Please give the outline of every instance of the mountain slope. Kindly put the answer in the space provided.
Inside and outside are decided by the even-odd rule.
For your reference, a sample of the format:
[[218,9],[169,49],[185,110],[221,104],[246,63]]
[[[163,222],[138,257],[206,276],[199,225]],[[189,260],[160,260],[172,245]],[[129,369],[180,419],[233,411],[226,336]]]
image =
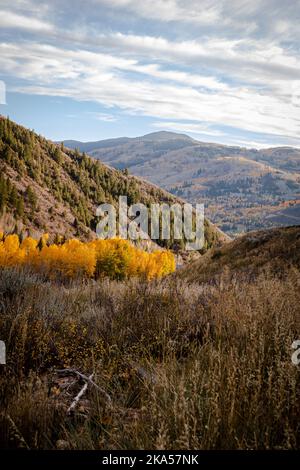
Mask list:
[[226,273],[226,276],[246,275],[252,278],[257,276],[260,272],[264,271],[275,274],[283,274],[288,268],[292,266],[300,268],[300,226],[292,226],[280,228],[248,233],[225,245],[220,248],[211,249],[202,257],[178,272],[179,277],[190,282],[204,282],[211,281],[218,278]]
[[[300,149],[288,147],[273,148],[264,150],[248,149],[239,147],[199,142],[181,134],[166,132],[160,132],[133,139],[118,139],[82,144],[77,142],[76,144],[68,143],[71,148],[88,149],[89,154],[116,168],[128,168],[132,174],[140,176],[193,203],[204,202],[208,217],[229,234],[281,225],[289,225],[292,221],[287,217],[278,217],[277,212],[285,212],[287,207],[300,199]],[[300,223],[300,212],[296,216]]]
[[[2,229],[13,230],[17,222],[19,232],[25,228],[36,234],[44,232],[70,237],[75,235],[86,239],[95,237],[95,212],[98,205],[105,202],[116,205],[119,195],[127,195],[129,205],[139,201],[147,205],[156,202],[184,202],[179,199],[153,185],[132,176],[128,176],[122,172],[111,168],[75,150],[66,149],[63,145],[58,145],[0,116],[0,168],[1,172],[0,187],[0,209]],[[206,248],[221,243],[227,238],[215,227],[206,220],[205,230]],[[158,241],[160,245],[174,247],[167,242]]]

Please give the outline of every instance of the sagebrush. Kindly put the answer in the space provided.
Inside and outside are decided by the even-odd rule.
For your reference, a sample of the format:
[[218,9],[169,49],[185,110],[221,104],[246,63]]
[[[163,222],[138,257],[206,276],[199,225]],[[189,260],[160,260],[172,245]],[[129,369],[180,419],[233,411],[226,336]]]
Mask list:
[[[46,282],[37,275],[23,269],[9,268],[0,271],[0,336],[7,344],[7,366],[1,368],[1,446],[46,449],[58,448],[85,449],[299,449],[300,371],[291,361],[291,343],[299,337],[300,299],[300,276],[297,268],[292,268],[278,280],[266,273],[247,283],[238,278],[222,279],[214,285],[189,283],[172,277],[151,281],[133,279],[121,282],[109,281],[75,281],[68,286],[52,281]],[[111,404],[106,401],[96,388],[91,387],[72,415],[68,416],[66,412],[78,390],[79,384],[57,377],[57,369],[71,368],[88,375],[94,373],[94,382],[111,397]]]

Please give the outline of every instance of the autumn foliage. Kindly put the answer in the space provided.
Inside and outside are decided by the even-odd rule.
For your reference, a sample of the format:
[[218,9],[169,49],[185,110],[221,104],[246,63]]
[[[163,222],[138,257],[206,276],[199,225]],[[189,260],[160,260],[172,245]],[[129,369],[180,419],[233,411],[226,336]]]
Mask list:
[[22,265],[28,266],[38,272],[42,272],[50,278],[64,278],[69,279],[81,277],[93,278],[108,277],[112,279],[125,279],[131,277],[143,277],[149,279],[163,276],[175,271],[175,261],[174,256],[171,252],[161,250],[149,253],[135,247],[129,241],[120,239],[102,240],[96,240],[89,242],[82,242],[76,239],[72,239],[62,243],[49,243],[47,234],[43,235],[39,241],[29,237],[20,242],[18,235],[5,236],[0,232],[0,267],[9,267]]

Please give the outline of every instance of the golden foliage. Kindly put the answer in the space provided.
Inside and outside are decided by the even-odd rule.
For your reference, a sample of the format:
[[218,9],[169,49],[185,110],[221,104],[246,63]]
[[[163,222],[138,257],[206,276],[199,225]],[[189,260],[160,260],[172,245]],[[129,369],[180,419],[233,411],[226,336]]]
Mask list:
[[47,233],[38,241],[28,236],[21,244],[17,235],[0,236],[0,267],[26,265],[31,267],[38,272],[42,272],[51,278],[61,277],[70,279],[80,277],[97,278],[106,276],[115,279],[125,279],[131,277],[143,277],[150,279],[163,276],[175,271],[175,262],[174,255],[168,251],[159,251],[148,253],[133,246],[129,241],[120,239],[102,240],[97,240],[89,242],[82,242],[76,239],[72,239],[62,244],[49,244]]

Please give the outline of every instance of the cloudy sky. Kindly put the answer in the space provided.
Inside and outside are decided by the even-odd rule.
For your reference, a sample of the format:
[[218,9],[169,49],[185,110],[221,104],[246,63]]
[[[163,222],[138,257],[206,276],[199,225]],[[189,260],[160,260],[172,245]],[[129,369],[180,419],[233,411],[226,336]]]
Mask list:
[[[163,129],[186,133],[199,140],[258,147],[281,145],[300,145],[300,0],[127,0],[53,0],[49,1],[23,0],[0,0],[0,101],[0,112],[52,139],[96,140],[120,136],[136,136]],[[4,83],[6,88],[6,104],[2,104]]]

